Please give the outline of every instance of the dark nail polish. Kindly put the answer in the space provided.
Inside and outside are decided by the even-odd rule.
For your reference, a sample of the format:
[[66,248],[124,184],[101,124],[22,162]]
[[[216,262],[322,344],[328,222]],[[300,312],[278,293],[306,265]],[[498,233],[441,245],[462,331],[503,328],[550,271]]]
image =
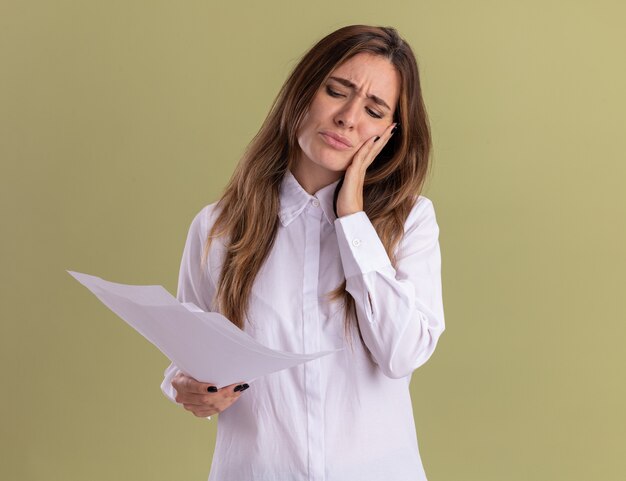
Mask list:
[[242,390],[243,386],[242,385],[238,385],[234,388],[234,392],[238,392],[238,391]]
[[218,392],[218,390],[216,386],[209,386],[207,389],[207,391],[213,393]]
[[399,124],[397,124],[392,128],[391,133],[392,135],[398,128]]
[[248,384],[244,384],[241,390],[242,392],[250,387],[249,386]]
[[380,139],[380,136],[376,136],[375,140],[373,141],[375,142]]

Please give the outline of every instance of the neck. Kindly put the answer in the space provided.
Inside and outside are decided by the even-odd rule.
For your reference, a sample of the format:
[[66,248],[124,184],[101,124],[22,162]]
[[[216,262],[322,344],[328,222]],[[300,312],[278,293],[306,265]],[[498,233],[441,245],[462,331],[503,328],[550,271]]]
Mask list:
[[344,172],[337,172],[326,169],[312,162],[308,162],[296,161],[291,169],[292,174],[307,193],[313,195],[321,189],[340,179]]

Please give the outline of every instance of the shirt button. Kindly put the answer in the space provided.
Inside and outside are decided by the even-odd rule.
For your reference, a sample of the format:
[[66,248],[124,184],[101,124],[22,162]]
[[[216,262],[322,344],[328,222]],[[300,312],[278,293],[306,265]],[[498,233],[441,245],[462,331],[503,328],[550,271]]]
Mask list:
[[361,243],[360,239],[353,239],[352,244],[354,245],[352,246],[358,247]]
[[318,207],[319,207],[320,203],[317,199],[313,199],[312,202],[313,206]]

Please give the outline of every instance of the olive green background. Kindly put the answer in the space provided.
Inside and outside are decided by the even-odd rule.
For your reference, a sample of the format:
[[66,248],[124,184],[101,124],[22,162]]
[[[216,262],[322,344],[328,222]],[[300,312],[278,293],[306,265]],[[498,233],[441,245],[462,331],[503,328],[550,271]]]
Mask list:
[[2,366],[0,478],[8,480],[205,480],[209,471],[217,422],[200,419],[169,402],[158,389],[168,360],[64,271],[75,270],[128,284],[161,284],[175,294],[179,264],[189,223],[202,207],[218,198],[243,150],[260,126],[276,93],[301,55],[322,36],[343,25],[361,23],[394,26],[415,48],[434,137],[433,173],[423,194],[433,199],[441,231],[446,330],[432,359],[414,373],[411,387],[420,448],[429,481],[626,480],[624,351],[626,241],[625,92],[626,7],[619,1],[390,1],[240,2],[180,1],[4,1],[0,7],[1,312],[0,351]]

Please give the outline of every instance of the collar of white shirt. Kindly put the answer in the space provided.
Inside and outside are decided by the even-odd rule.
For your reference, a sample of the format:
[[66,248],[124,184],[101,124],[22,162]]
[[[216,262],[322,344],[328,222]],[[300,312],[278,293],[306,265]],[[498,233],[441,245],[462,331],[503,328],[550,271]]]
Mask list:
[[282,180],[280,191],[280,204],[279,217],[282,224],[286,226],[302,213],[307,205],[317,199],[327,221],[332,225],[337,217],[334,213],[333,204],[333,200],[334,192],[339,180],[336,181],[318,190],[314,195],[310,195],[299,183],[290,170],[287,171]]

